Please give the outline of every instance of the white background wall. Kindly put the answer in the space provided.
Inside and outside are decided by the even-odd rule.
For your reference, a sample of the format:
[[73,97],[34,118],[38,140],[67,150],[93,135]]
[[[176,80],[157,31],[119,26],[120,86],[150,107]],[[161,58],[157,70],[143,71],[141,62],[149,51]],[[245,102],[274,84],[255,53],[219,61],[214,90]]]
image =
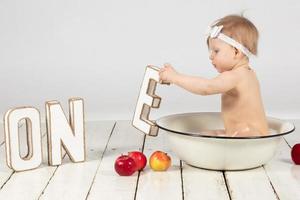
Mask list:
[[[166,62],[173,64],[178,71],[189,74],[196,74],[203,77],[212,77],[218,75],[210,64],[204,35],[208,25],[216,19],[228,14],[238,14],[245,10],[245,16],[255,23],[260,32],[259,55],[253,62],[253,67],[256,71],[261,83],[261,89],[267,115],[284,118],[300,118],[300,22],[300,0],[263,1],[257,0],[228,0],[224,1],[214,0],[109,0],[53,0],[49,1],[37,0],[0,0],[0,112],[2,116],[11,107],[30,105],[38,108],[44,116],[44,104],[46,100],[59,100],[66,107],[68,97],[79,96],[85,98],[86,114],[87,120],[102,119],[132,119],[140,86],[146,65],[151,64],[159,66]],[[161,108],[152,112],[153,118],[170,113],[220,110],[220,96],[199,96],[191,94],[175,86],[159,86],[157,93],[163,98]]]

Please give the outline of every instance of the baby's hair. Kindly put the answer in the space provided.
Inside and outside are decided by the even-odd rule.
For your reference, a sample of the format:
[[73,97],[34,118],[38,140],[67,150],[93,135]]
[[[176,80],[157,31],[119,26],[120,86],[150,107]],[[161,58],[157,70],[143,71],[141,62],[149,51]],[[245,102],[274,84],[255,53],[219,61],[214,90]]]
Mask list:
[[252,54],[257,55],[257,47],[259,35],[258,31],[254,24],[249,20],[246,18],[242,16],[236,15],[229,15],[217,20],[213,25],[214,26],[218,26],[223,25],[222,31],[221,32],[226,35],[232,38],[246,47]]

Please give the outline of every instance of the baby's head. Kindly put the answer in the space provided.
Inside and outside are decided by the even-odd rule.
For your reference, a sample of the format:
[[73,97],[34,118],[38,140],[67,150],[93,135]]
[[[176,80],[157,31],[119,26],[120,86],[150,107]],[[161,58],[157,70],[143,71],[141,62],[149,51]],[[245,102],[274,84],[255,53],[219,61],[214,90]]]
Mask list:
[[244,17],[236,15],[230,15],[222,18],[216,21],[213,25],[210,30],[209,36],[207,39],[207,43],[210,50],[210,58],[213,64],[219,72],[227,71],[232,69],[242,63],[248,63],[249,59],[249,56],[257,54],[258,32],[256,28],[253,23]]

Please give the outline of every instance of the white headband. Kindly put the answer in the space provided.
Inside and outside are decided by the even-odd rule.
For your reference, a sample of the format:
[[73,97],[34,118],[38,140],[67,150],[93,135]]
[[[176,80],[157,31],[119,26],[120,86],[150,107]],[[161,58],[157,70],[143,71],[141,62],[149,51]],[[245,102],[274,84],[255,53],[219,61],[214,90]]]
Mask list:
[[238,49],[242,52],[249,58],[254,55],[244,46],[230,37],[220,32],[222,31],[223,25],[219,26],[209,26],[209,30],[208,28],[206,36],[212,38],[216,38],[220,39],[230,45]]

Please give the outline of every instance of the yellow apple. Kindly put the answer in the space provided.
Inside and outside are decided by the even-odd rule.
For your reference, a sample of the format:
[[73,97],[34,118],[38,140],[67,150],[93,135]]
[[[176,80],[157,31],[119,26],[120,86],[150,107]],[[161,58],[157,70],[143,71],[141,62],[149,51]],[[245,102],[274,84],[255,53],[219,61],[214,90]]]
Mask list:
[[150,167],[155,171],[165,171],[170,167],[171,163],[171,157],[167,155],[167,153],[160,151],[155,151],[151,156],[149,160]]

